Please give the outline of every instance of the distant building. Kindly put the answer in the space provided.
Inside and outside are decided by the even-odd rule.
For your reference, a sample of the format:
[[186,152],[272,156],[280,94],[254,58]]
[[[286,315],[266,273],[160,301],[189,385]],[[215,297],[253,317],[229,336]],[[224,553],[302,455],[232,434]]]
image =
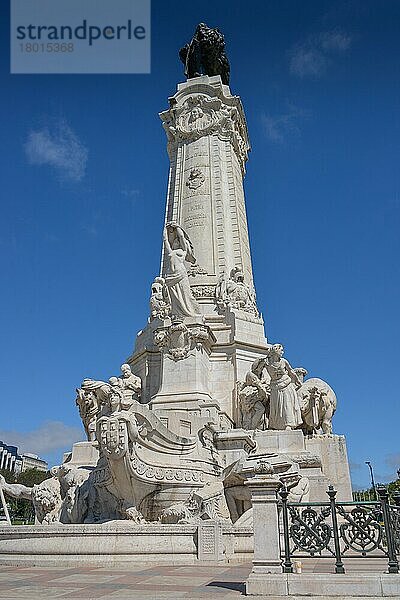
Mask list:
[[40,471],[48,471],[48,463],[34,454],[28,453],[22,454],[22,471],[26,471],[28,469],[36,469]]
[[47,462],[41,459],[36,455],[29,453],[19,454],[17,447],[8,445],[1,441],[0,442],[0,469],[5,469],[17,474],[28,469],[35,468],[40,471],[48,471],[48,466]]

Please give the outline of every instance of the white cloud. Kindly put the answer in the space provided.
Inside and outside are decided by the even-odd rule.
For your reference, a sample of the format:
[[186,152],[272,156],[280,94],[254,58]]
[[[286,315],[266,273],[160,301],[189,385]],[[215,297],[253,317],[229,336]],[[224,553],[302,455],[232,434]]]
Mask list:
[[292,104],[288,104],[285,112],[278,114],[272,115],[268,113],[264,113],[261,118],[266,136],[271,141],[277,143],[282,143],[289,137],[293,135],[300,135],[301,131],[299,124],[300,121],[310,116],[310,112],[300,108]]
[[58,421],[46,421],[36,429],[24,433],[10,430],[0,430],[0,440],[9,445],[16,445],[21,453],[28,452],[36,454],[40,456],[58,450],[70,449],[74,443],[83,439],[82,428],[70,426]]
[[334,55],[339,53],[343,53],[349,49],[352,39],[350,35],[342,31],[334,30],[307,37],[306,41],[295,46],[290,53],[290,72],[295,75],[301,78],[308,77],[318,78],[324,74]]
[[47,165],[53,167],[56,171],[62,180],[81,181],[85,174],[88,155],[88,150],[83,144],[65,120],[61,120],[56,122],[52,127],[45,127],[39,130],[33,130],[29,132],[27,140],[24,145],[24,149],[29,162],[34,165]]
[[309,76],[314,77],[318,77],[325,72],[328,63],[326,56],[319,50],[315,48],[304,46],[298,46],[294,51],[291,58],[290,67],[290,72],[302,78]]
[[140,193],[140,190],[132,188],[126,188],[126,187],[121,190],[121,195],[127,198],[133,198],[137,197]]
[[320,34],[319,38],[322,49],[326,51],[335,51],[344,52],[350,47],[352,39],[350,35],[344,32],[336,31],[331,32],[327,32]]

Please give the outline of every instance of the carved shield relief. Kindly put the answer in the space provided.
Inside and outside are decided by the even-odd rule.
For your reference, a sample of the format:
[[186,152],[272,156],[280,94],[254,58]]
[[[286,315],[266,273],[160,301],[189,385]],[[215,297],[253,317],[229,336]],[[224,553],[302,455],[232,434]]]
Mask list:
[[111,417],[100,420],[100,443],[102,448],[111,459],[119,459],[126,455],[128,448],[128,438],[126,424],[123,420],[119,420],[118,417]]

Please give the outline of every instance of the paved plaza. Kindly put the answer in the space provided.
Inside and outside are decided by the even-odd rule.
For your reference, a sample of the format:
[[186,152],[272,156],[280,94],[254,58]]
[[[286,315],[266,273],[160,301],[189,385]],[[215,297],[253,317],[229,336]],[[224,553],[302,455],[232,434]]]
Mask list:
[[[226,600],[237,599],[244,595],[244,583],[251,569],[251,565],[247,563],[233,566],[155,566],[149,567],[144,565],[121,568],[91,567],[72,568],[64,567],[26,567],[0,566],[0,599],[36,600],[61,598],[72,600],[94,600],[101,599],[120,600],[197,599],[212,600],[217,599]],[[386,568],[386,561],[367,559],[347,561],[345,565],[348,573],[384,572]],[[302,563],[303,572],[328,573],[333,572],[333,565],[331,561],[319,560],[307,560]]]

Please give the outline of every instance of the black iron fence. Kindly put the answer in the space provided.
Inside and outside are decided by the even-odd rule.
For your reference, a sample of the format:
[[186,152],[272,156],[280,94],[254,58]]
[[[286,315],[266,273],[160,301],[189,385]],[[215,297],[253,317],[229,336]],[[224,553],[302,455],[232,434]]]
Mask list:
[[283,487],[280,492],[283,528],[283,571],[289,573],[294,572],[292,559],[311,558],[330,558],[335,560],[335,573],[345,573],[343,558],[385,558],[388,562],[388,573],[399,573],[399,563],[397,557],[400,553],[400,497],[396,496],[394,500],[390,500],[387,490],[383,487],[377,487],[378,500],[374,501],[336,502],[336,490],[330,485],[327,492],[329,501],[325,502],[288,503],[289,491]]

